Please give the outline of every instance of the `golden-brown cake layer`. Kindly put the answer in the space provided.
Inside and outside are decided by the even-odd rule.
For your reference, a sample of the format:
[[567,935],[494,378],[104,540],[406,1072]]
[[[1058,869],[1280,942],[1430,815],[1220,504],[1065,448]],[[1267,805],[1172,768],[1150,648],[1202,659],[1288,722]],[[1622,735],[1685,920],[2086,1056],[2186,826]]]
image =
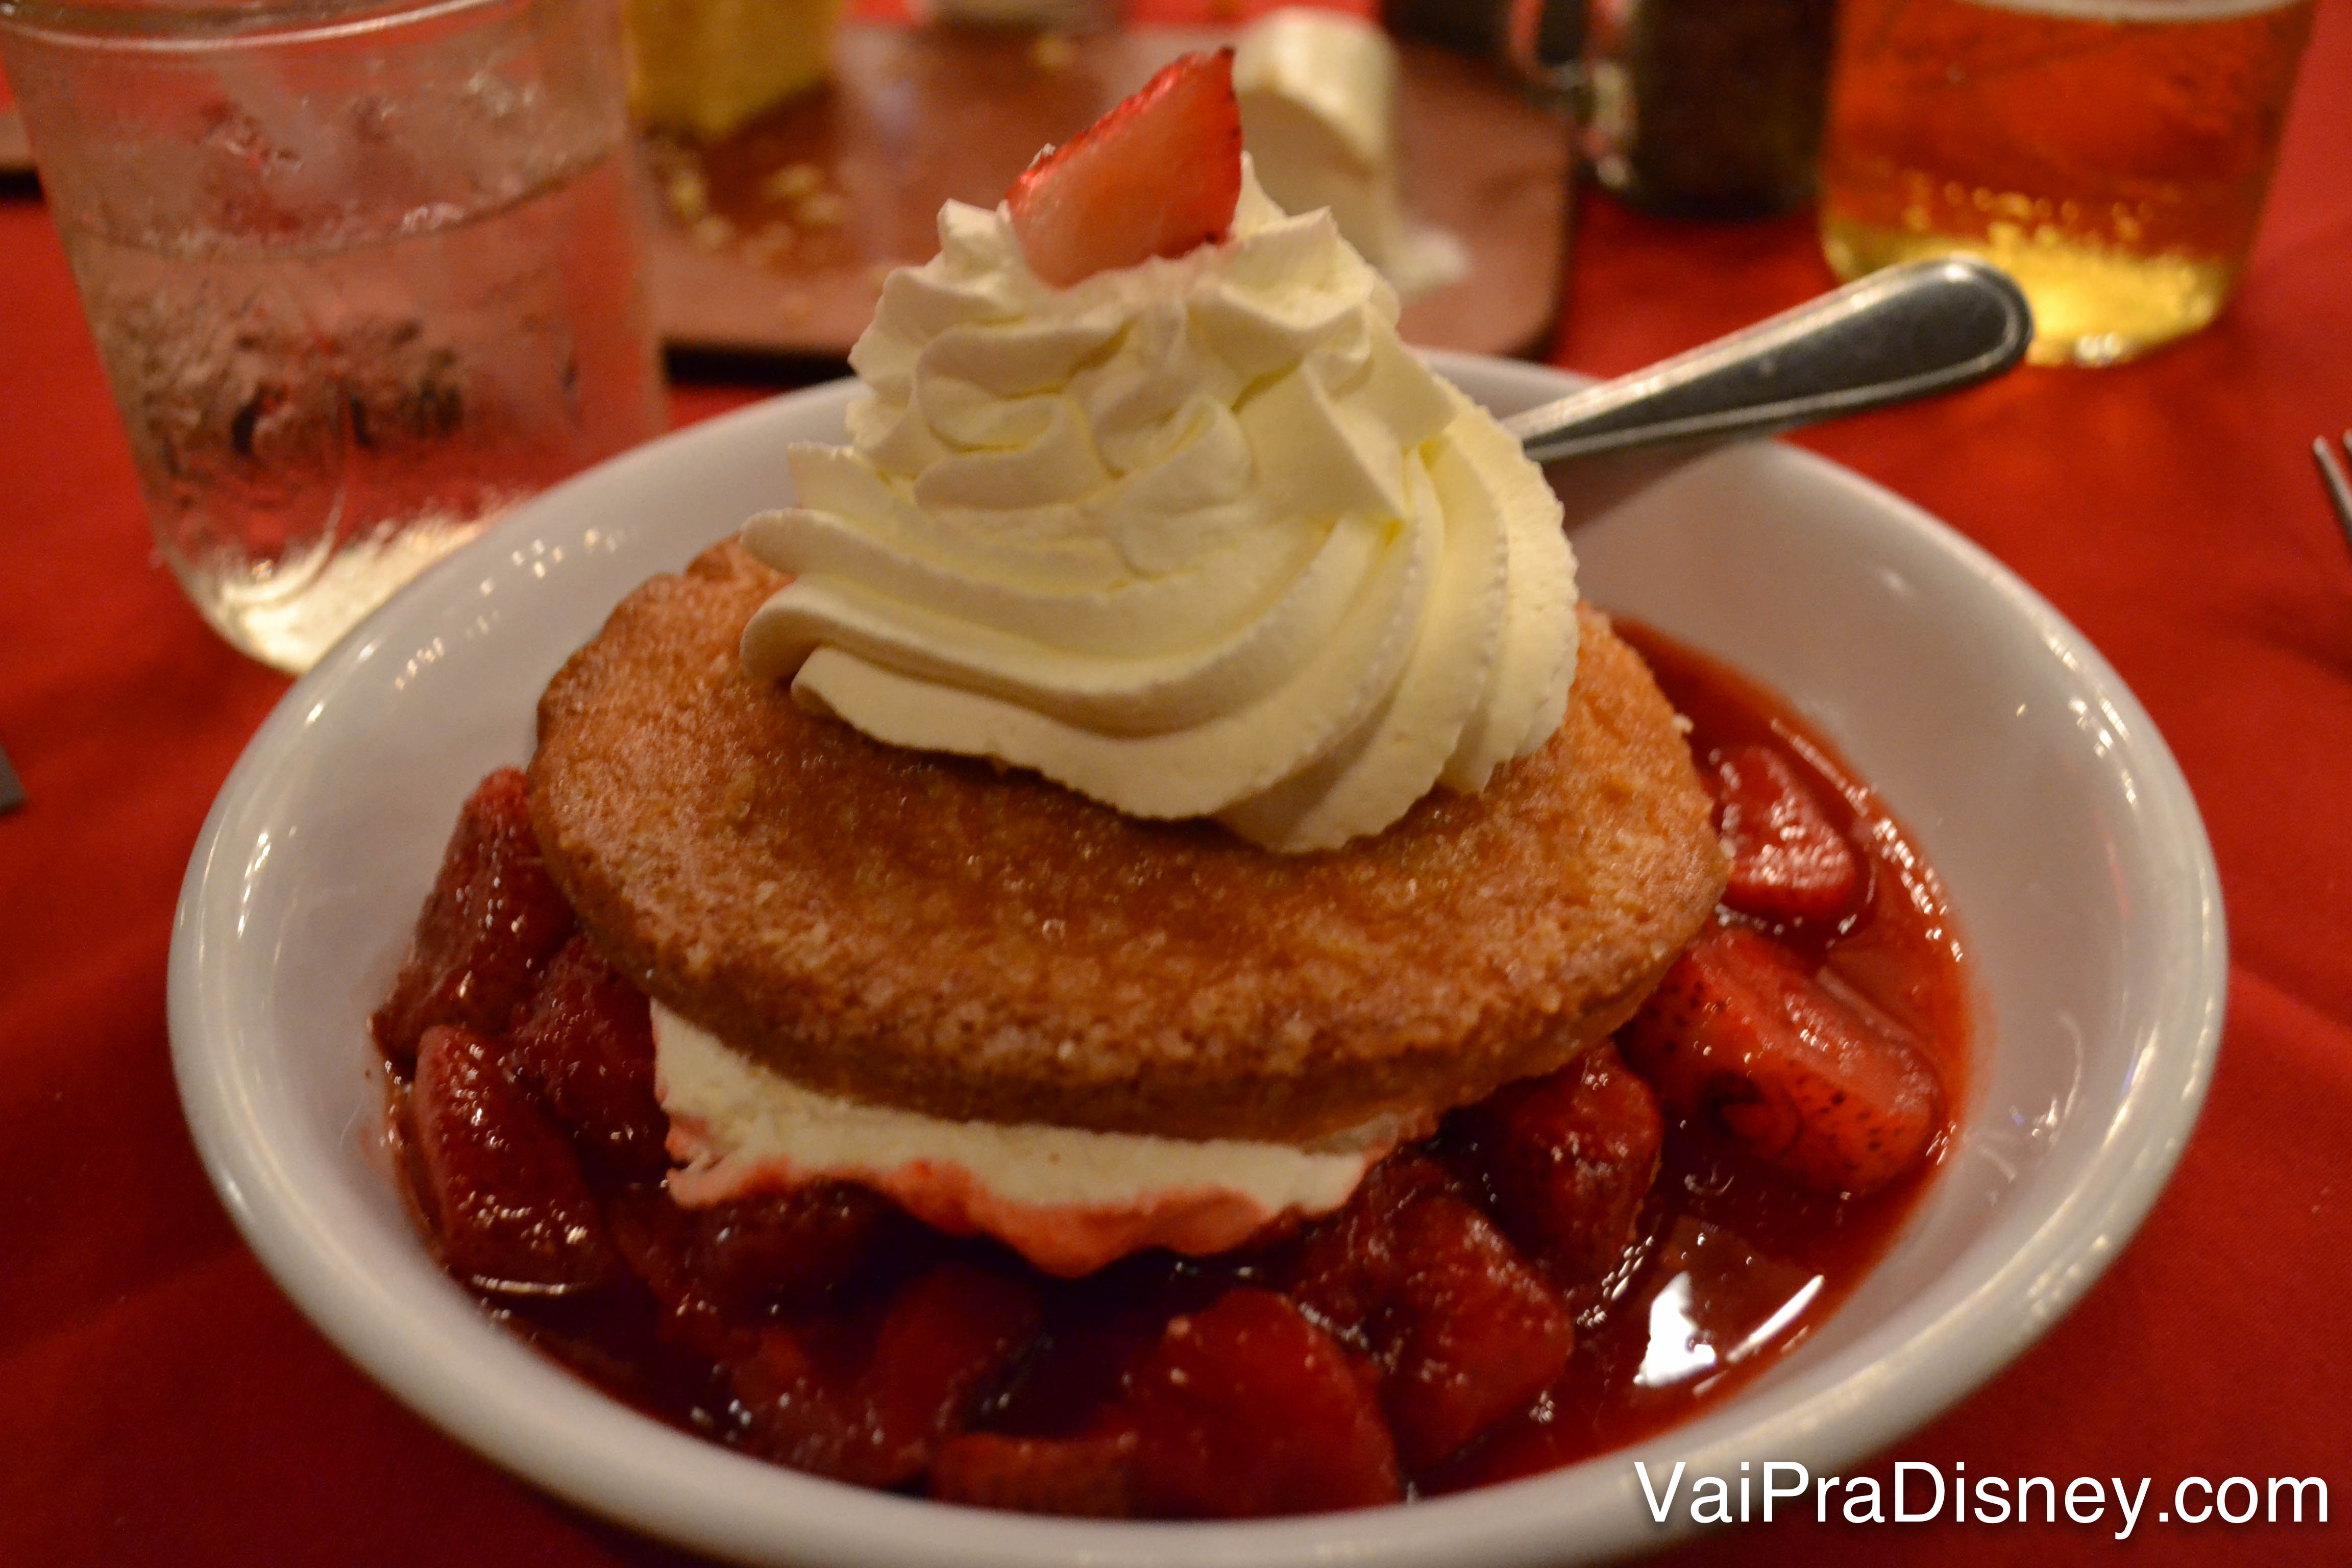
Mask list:
[[1625,1017],[1710,912],[1725,878],[1708,805],[1670,710],[1638,658],[1589,612],[1568,721],[1542,752],[1507,767],[1475,797],[1436,792],[1383,834],[1330,853],[1287,858],[1252,847],[1213,823],[1132,820],[1029,773],[880,745],[746,679],[735,656],[740,628],[782,579],[730,542],[635,592],[544,693],[531,775],[533,819],[552,871],[589,930],[652,996],[810,1088],[949,1117],[1303,1142],[1389,1114],[1416,1121],[1564,1062]]

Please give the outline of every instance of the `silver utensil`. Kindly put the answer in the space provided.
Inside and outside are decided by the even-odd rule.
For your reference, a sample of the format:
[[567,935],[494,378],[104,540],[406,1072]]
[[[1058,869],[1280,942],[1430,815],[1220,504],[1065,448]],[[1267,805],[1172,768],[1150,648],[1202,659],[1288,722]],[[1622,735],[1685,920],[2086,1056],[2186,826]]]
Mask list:
[[2005,272],[1971,258],[1955,257],[1901,265],[1876,272],[1788,311],[1675,357],[1503,421],[1539,463],[1664,445],[1696,445],[1764,436],[1974,384],[2008,371],[2022,358],[2034,332],[2031,310],[2021,289]]
[[[2348,543],[2352,542],[2352,478],[2348,478],[2343,460],[2338,460],[2326,437],[2314,440],[2312,451],[2322,479]],[[2339,437],[2347,458],[2352,458],[2352,429]]]

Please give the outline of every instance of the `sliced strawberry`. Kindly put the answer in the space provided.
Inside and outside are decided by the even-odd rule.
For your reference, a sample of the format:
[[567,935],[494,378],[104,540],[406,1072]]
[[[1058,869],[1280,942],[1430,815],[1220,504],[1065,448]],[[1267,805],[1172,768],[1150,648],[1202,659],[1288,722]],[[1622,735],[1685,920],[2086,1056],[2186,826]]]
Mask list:
[[994,1426],[1007,1431],[1052,1436],[1083,1436],[1098,1430],[1124,1396],[1129,1373],[1160,1342],[1171,1319],[1210,1306],[1230,1283],[1221,1269],[1205,1269],[1167,1252],[1132,1254],[1095,1275],[1056,1283],[1049,1294],[1040,1353],[1027,1359],[1003,1398]]
[[869,1336],[844,1315],[803,1320],[762,1330],[754,1353],[729,1367],[746,1446],[765,1457],[806,1471],[866,1486],[898,1486],[920,1476],[942,1440],[957,1431],[1033,1335],[1040,1310],[1035,1288],[1024,1280],[952,1261],[916,1279],[900,1292]]
[[1468,1140],[1467,1154],[1506,1231],[1565,1289],[1589,1293],[1615,1271],[1633,1239],[1643,1206],[1658,1171],[1664,1126],[1655,1098],[1645,1081],[1627,1068],[1613,1047],[1605,1042],[1557,1073],[1507,1087],[1456,1120]]
[[1416,1153],[1399,1153],[1378,1164],[1338,1214],[1314,1226],[1300,1239],[1286,1292],[1316,1321],[1357,1351],[1383,1355],[1391,1348],[1386,1337],[1385,1313],[1396,1299],[1412,1261],[1401,1252],[1396,1227],[1402,1211],[1423,1197],[1451,1191],[1447,1173],[1433,1161]]
[[448,1268],[485,1289],[535,1294],[562,1293],[617,1283],[622,1265],[570,1145],[505,1074],[494,1042],[469,1028],[437,1026],[426,1031],[420,1045],[411,1100],[425,1188]]
[[491,1034],[503,1033],[531,992],[534,975],[572,933],[572,912],[546,872],[528,813],[528,783],[520,769],[506,768],[488,775],[466,802],[391,995],[370,1021],[382,1054],[404,1071],[412,1064],[422,1032],[434,1025],[457,1025]]
[[1769,747],[1751,744],[1730,748],[1717,762],[1721,831],[1729,845],[1733,860],[1723,902],[1738,911],[1774,923],[1798,920],[1823,922],[1836,921],[1854,908],[1863,888],[1863,864],[1816,795],[1788,760]]
[[1401,1458],[1415,1471],[1455,1453],[1491,1425],[1528,1405],[1565,1369],[1575,1342],[1572,1319],[1557,1292],[1476,1209],[1453,1196],[1432,1196],[1410,1205],[1398,1217],[1396,1236],[1399,1253],[1411,1261],[1393,1310],[1397,1349],[1381,1391]]
[[829,1182],[779,1194],[753,1195],[695,1211],[697,1278],[725,1310],[744,1314],[772,1304],[809,1302],[843,1283],[908,1227],[902,1212],[871,1190]]
[[884,1199],[851,1185],[819,1184],[787,1194],[752,1196],[691,1211],[679,1208],[658,1185],[624,1185],[608,1194],[605,1216],[629,1271],[646,1285],[664,1312],[663,1331],[670,1339],[720,1362],[742,1361],[750,1352],[749,1342],[781,1308],[809,1307],[856,1276],[878,1253],[905,1238],[913,1224]]
[[908,1478],[925,1468],[941,1440],[962,1428],[983,1396],[990,1393],[1037,1331],[1041,1309],[1040,1292],[1030,1280],[951,1259],[917,1279],[901,1290],[884,1318],[865,1382],[877,1454],[898,1456],[889,1467]]
[[1391,1437],[1376,1405],[1341,1347],[1280,1295],[1246,1286],[1230,1290],[1204,1310],[1175,1318],[1130,1378],[1128,1403],[1137,1435],[1135,1480],[1146,1510],[1159,1516],[1243,1518],[1355,1508],[1396,1501],[1402,1494]]
[[1370,1357],[1400,1455],[1412,1470],[1447,1457],[1493,1422],[1522,1407],[1559,1374],[1573,1347],[1573,1320],[1561,1296],[1478,1210],[1457,1195],[1444,1169],[1424,1157],[1406,1153],[1382,1163],[1339,1214],[1312,1228],[1299,1245],[1287,1277],[1288,1294],[1317,1321]]
[[1649,1079],[1669,1110],[1719,1129],[1733,1141],[1820,1191],[1862,1195],[1881,1188],[1918,1163],[1939,1124],[1941,1090],[1933,1070],[1912,1043],[1824,987],[1772,942],[1745,928],[1718,927],[1685,952],[1619,1039],[1627,1060]]
[[734,1397],[732,1440],[764,1458],[814,1474],[870,1484],[887,1484],[878,1477],[871,1481],[859,1465],[866,1430],[859,1403],[846,1391],[853,1366],[840,1366],[841,1356],[821,1357],[818,1352],[835,1335],[809,1331],[809,1325],[777,1323],[760,1331],[751,1353],[727,1363],[725,1369]]
[[646,1287],[660,1310],[656,1331],[671,1343],[683,1346],[713,1363],[732,1364],[754,1354],[761,1321],[726,1313],[703,1283],[698,1257],[698,1216],[681,1209],[657,1186],[626,1186],[614,1193],[606,1201],[605,1215],[614,1240],[630,1272]]
[[574,1143],[592,1166],[624,1179],[654,1180],[667,1167],[664,1143],[667,1125],[654,1091],[654,1047],[647,1001],[642,993],[618,973],[587,936],[576,933],[541,971],[525,1016],[511,1042],[508,1070]]
[[1131,1429],[1074,1438],[1019,1437],[972,1432],[948,1438],[933,1459],[928,1482],[930,1496],[971,1506],[1066,1517],[1125,1518],[1138,1513],[1133,1463],[1139,1439]]
[[1226,237],[1240,193],[1243,133],[1232,79],[1234,52],[1226,48],[1186,56],[1168,67],[1067,145],[1046,151],[1015,181],[1007,196],[1013,233],[1033,271],[1052,286],[1066,289],[1097,272],[1136,265],[1152,257],[1176,257]]

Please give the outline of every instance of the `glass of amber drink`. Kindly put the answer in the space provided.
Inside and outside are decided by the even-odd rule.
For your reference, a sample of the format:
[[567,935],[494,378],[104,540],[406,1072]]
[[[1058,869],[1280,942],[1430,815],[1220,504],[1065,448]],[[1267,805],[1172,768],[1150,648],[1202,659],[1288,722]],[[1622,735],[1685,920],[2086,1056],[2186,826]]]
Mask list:
[[2026,290],[2036,315],[2035,363],[2103,365],[2125,360],[2207,325],[2231,296],[2254,236],[2315,0],[1843,0],[1822,164],[1822,219],[1825,254],[1847,279],[1898,261],[1962,250],[2010,269]]

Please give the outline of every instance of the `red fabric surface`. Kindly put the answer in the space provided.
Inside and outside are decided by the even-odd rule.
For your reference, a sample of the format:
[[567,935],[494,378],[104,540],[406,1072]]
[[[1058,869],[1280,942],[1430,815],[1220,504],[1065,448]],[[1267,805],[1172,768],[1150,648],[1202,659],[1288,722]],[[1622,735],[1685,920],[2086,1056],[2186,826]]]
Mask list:
[[[1984,1474],[2155,1478],[2147,1516],[2123,1546],[2107,1525],[1760,1526],[1678,1550],[1675,1563],[2136,1562],[2352,1563],[2348,1208],[2352,1196],[2352,560],[2313,482],[2307,441],[2352,420],[2352,0],[2325,0],[2267,223],[2241,300],[2213,330],[2144,363],[2105,372],[2028,371],[1972,395],[1816,432],[1805,442],[1939,514],[2016,568],[2105,649],[2168,737],[2206,812],[2228,899],[2234,966],[2224,1052],[2202,1123],[2145,1228],[2079,1307],[2005,1373],[1889,1455]],[[173,902],[209,799],[285,682],[231,652],[206,631],[152,556],[128,460],[51,226],[34,200],[0,200],[0,727],[32,802],[0,823],[0,1564],[655,1563],[676,1555],[573,1512],[478,1460],[376,1390],[306,1326],[236,1240],[195,1162],[169,1079],[163,996]],[[1620,372],[1811,294],[1829,282],[1804,222],[1716,228],[1651,222],[1594,199],[1585,206],[1555,358],[1595,373]],[[2336,1524],[2158,1525],[2158,1499],[2186,1475],[2326,1477]],[[759,388],[703,384],[677,391],[681,422],[742,403]]]

